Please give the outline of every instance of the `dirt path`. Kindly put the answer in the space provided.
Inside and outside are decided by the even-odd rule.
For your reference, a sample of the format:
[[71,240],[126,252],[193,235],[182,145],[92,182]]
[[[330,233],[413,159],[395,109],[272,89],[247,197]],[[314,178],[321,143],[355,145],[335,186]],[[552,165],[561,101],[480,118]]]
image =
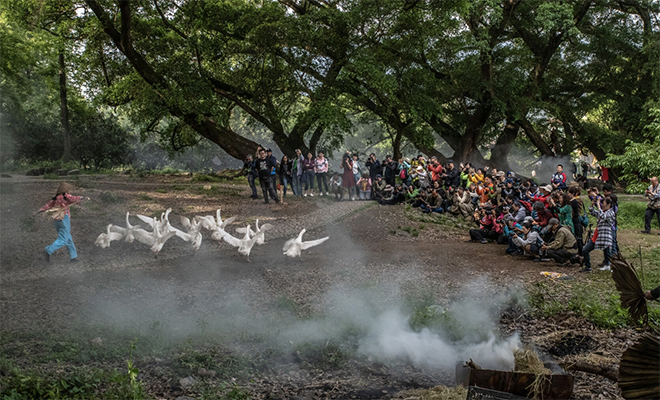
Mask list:
[[[216,183],[208,193],[199,183],[173,189],[177,182],[111,183],[107,180],[89,181],[77,193],[93,199],[73,213],[72,231],[82,261],[70,265],[65,254],[56,254],[49,265],[44,262],[39,252],[55,235],[50,221],[41,218],[28,225],[25,218],[47,200],[57,183],[26,178],[14,186],[14,194],[2,194],[0,249],[2,268],[0,279],[1,332],[9,333],[42,331],[65,332],[92,325],[128,329],[158,323],[170,328],[170,335],[181,337],[199,331],[201,322],[209,331],[242,337],[245,331],[262,332],[288,329],[302,317],[332,312],[333,304],[346,293],[377,291],[378,302],[397,304],[416,296],[429,296],[434,304],[445,304],[468,295],[495,299],[504,292],[516,290],[540,278],[540,272],[553,267],[503,255],[500,246],[468,243],[466,233],[409,221],[401,207],[381,206],[365,202],[336,202],[327,198],[287,199],[287,205],[267,205],[246,198],[246,187]],[[170,206],[180,215],[212,214],[221,205],[224,217],[237,216],[234,228],[259,219],[276,227],[267,234],[267,244],[254,248],[249,264],[228,245],[215,243],[206,235],[201,249],[196,252],[177,238],[170,240],[157,259],[141,244],[114,243],[106,250],[92,244],[108,223],[122,224],[126,210],[155,216]],[[361,364],[316,377],[295,367],[297,393],[331,392],[339,384],[347,398],[388,398],[393,390],[448,382],[446,376],[423,373],[402,363],[397,369]],[[309,229],[306,238],[331,237],[326,243],[303,254],[303,260],[288,260],[281,252],[283,242],[304,228]],[[525,332],[523,339],[549,332],[551,321],[505,321],[504,330]],[[616,388],[608,381],[581,376],[581,398],[594,398],[601,393],[616,395]],[[290,371],[269,376],[250,386],[253,395],[271,384],[271,392],[289,393]],[[288,313],[267,317],[271,311],[285,307]],[[166,399],[181,391],[175,388],[161,394]],[[613,336],[596,329],[590,329],[608,340]],[[613,346],[628,343],[623,335]],[[356,368],[370,370],[354,377]],[[418,236],[405,232],[414,226]],[[107,193],[118,196],[115,202]]]

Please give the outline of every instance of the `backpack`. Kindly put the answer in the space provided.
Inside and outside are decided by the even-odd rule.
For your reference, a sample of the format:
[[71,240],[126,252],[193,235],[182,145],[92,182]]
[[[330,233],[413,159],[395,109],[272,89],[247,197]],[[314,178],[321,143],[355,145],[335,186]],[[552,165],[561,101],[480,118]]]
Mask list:
[[404,180],[408,179],[408,172],[407,168],[402,168],[399,175],[400,179],[406,181]]
[[579,220],[582,226],[585,227],[589,226],[589,217],[586,210],[586,206],[582,203],[583,213],[580,217],[579,215]]

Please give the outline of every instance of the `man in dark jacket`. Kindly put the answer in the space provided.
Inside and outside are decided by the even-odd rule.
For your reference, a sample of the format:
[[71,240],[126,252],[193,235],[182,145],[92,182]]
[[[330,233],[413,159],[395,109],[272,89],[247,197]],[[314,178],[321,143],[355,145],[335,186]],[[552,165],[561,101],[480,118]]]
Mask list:
[[259,158],[255,163],[259,178],[259,179],[266,205],[269,203],[269,193],[276,203],[280,202],[273,184],[273,180],[271,177],[276,167],[276,162],[273,162],[272,158],[266,156],[266,150],[261,149],[259,153]]
[[645,294],[645,298],[648,300],[657,300],[660,296],[660,286],[659,286],[655,288],[656,289],[646,291]]
[[445,180],[445,187],[456,187],[460,186],[460,171],[455,166],[452,160],[448,162],[446,174],[444,174]]
[[365,166],[369,168],[369,172],[370,178],[372,182],[375,180],[376,176],[381,174],[382,169],[380,161],[376,159],[375,153],[371,153],[366,163],[365,162]]
[[551,240],[547,243],[542,245],[541,250],[546,251],[547,257],[555,260],[555,262],[564,266],[570,266],[572,260],[577,262],[577,243],[575,238],[569,227],[560,225],[559,220],[555,218],[551,218],[548,223],[547,227],[552,234]]
[[391,155],[387,155],[384,164],[383,162],[384,174],[384,179],[388,185],[395,186],[395,182],[396,176],[398,172],[398,163],[392,159]]
[[252,191],[251,199],[256,199],[258,198],[255,180],[256,171],[255,170],[255,161],[250,153],[246,158],[243,168],[247,177],[249,185]]

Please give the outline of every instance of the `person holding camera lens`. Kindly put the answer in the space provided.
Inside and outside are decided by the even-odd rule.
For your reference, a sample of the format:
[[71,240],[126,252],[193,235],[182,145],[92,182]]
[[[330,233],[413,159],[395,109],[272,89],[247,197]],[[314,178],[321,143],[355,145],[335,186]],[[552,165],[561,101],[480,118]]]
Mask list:
[[248,183],[252,192],[251,199],[257,199],[258,197],[257,190],[255,182],[255,177],[256,173],[255,168],[255,163],[253,158],[251,154],[248,154],[244,162],[243,169],[243,174],[247,177]]
[[503,228],[497,220],[495,212],[491,205],[487,205],[479,209],[475,214],[475,222],[479,225],[479,229],[470,229],[469,234],[472,242],[479,242],[483,244],[488,244],[488,239],[497,240],[499,236],[503,231]]
[[366,163],[365,164],[366,167],[369,168],[369,174],[372,181],[372,182],[375,181],[377,175],[381,175],[382,169],[380,161],[376,159],[375,153],[371,153],[368,158]]
[[579,272],[591,272],[590,252],[594,250],[603,250],[604,254],[604,266],[600,269],[605,270],[610,270],[610,252],[613,246],[613,232],[612,227],[614,223],[616,216],[612,207],[612,200],[606,197],[599,202],[597,197],[592,198],[592,205],[589,209],[590,213],[598,218],[597,227],[592,237],[583,248],[581,262],[585,267]]
[[303,193],[302,186],[302,178],[304,171],[303,165],[304,161],[304,158],[300,149],[295,149],[295,156],[292,165],[292,189],[295,196],[302,197]]
[[650,185],[645,192],[645,196],[648,200],[647,208],[645,213],[644,230],[640,232],[646,234],[651,234],[651,224],[654,214],[657,218],[659,226],[660,224],[660,185],[657,177],[652,177],[650,180]]

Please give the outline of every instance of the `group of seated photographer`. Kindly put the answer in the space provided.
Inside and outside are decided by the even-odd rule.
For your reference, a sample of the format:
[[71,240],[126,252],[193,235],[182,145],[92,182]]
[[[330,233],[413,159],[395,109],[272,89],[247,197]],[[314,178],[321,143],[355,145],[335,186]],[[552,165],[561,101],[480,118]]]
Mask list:
[[[616,196],[612,192],[612,185],[605,185],[602,196],[596,187],[588,189],[590,205],[586,207],[580,197],[581,189],[574,183],[569,186],[563,167],[559,165],[549,184],[538,185],[533,179],[522,181],[513,173],[486,168],[476,168],[469,164],[459,164],[458,169],[450,159],[443,167],[433,156],[428,162],[421,155],[412,162],[407,158],[400,161],[399,183],[393,185],[383,181],[381,175],[376,175],[372,188],[373,198],[381,204],[409,204],[425,213],[446,213],[472,221],[477,225],[469,231],[471,241],[485,244],[491,241],[507,246],[506,254],[534,257],[534,261],[554,261],[563,266],[580,265],[585,273],[591,271],[590,253],[594,250],[603,250],[605,261],[600,266],[602,270],[609,270],[609,256],[619,250],[616,243]],[[599,219],[594,233],[585,239],[585,229],[589,224],[588,212]]]

